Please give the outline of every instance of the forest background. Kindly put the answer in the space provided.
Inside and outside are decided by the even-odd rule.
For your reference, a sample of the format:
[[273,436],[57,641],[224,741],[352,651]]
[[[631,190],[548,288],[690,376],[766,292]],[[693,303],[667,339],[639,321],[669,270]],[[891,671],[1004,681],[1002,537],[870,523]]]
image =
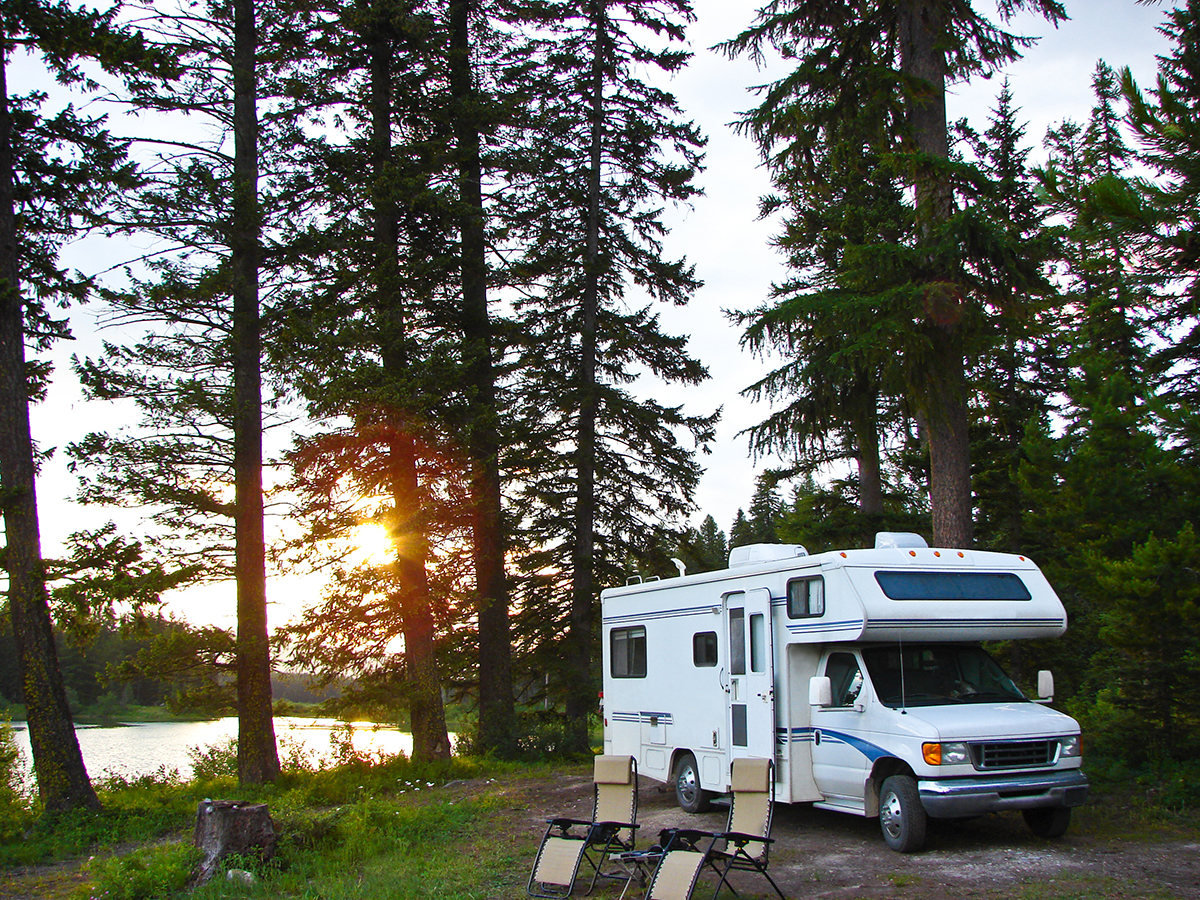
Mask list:
[[[775,89],[726,108],[765,165],[759,222],[721,220],[698,253],[726,254],[726,232],[747,230],[778,259],[768,283],[732,298],[725,328],[768,364],[734,389],[772,403],[770,417],[740,412],[756,459],[774,459],[726,533],[695,504],[705,453],[716,443],[717,405],[677,405],[730,358],[697,354],[689,305],[702,285],[668,209],[697,206],[704,135],[667,92],[686,73],[691,7],[684,2],[275,4],[242,2],[100,13],[31,1],[4,7],[5,68],[27,53],[89,105],[65,113],[12,77],[4,91],[12,152],[13,285],[23,286],[24,342],[35,354],[21,385],[4,382],[13,409],[49,389],[55,341],[66,335],[61,303],[83,304],[117,336],[73,356],[72,371],[107,425],[54,439],[89,507],[133,511],[69,536],[44,571],[63,660],[127,640],[138,648],[88,689],[114,698],[123,684],[166,683],[176,706],[239,712],[243,779],[273,778],[269,667],[287,665],[344,688],[349,701],[413,728],[415,756],[447,754],[445,700],[470,710],[472,746],[506,756],[545,746],[580,751],[596,695],[597,590],[629,576],[720,568],[729,546],[760,540],[798,541],[813,551],[869,543],[875,530],[896,529],[1034,556],[1067,603],[1072,627],[1063,642],[997,647],[1018,680],[1051,666],[1067,709],[1082,719],[1097,759],[1157,775],[1186,795],[1194,766],[1200,668],[1196,568],[1194,249],[1197,36],[1191,5],[1162,13],[1161,57],[1133,74],[1095,62],[1090,109],[1052,122],[1035,156],[1013,91],[991,80],[987,116],[947,125],[944,157],[914,145],[905,106],[927,102],[904,66],[888,67],[901,38],[860,2],[829,18],[806,2],[773,4],[713,37],[733,59],[762,60]],[[929,446],[939,427],[927,390],[941,332],[957,332],[970,452],[969,521],[939,522]],[[163,594],[235,579],[238,633],[165,620],[156,611]],[[970,89],[1032,47],[985,28],[944,58]],[[326,584],[307,609],[267,637],[267,571],[302,571]],[[59,250],[87,233],[139,249],[126,266],[59,268]],[[10,701],[31,694],[18,614],[0,659],[0,689]],[[38,611],[38,598],[17,601],[13,485],[5,472],[10,609]],[[1022,3],[1015,34],[1045,33],[1062,11],[1055,3]],[[709,192],[747,183],[708,160]],[[153,128],[93,120],[107,102]],[[932,226],[921,193],[934,182],[947,201]],[[39,650],[51,686],[64,668],[52,643]],[[62,684],[53,717],[70,721]]]

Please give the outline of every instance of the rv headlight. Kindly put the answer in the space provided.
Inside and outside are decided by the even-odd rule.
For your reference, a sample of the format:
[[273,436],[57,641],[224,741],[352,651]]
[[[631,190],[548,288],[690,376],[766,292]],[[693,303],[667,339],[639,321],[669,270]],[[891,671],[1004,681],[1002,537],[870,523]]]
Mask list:
[[923,757],[926,763],[933,766],[967,764],[970,760],[967,744],[958,742],[948,743],[923,743]]
[[1070,735],[1059,738],[1060,748],[1060,758],[1075,758],[1080,757],[1082,748],[1081,735]]

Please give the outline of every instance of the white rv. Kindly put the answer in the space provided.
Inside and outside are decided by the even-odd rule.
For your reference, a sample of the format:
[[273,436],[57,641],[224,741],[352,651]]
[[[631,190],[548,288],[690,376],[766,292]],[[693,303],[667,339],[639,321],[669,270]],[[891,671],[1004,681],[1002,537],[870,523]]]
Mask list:
[[927,818],[969,817],[992,811],[1022,810],[1030,829],[1046,838],[1060,836],[1069,825],[1071,808],[1085,802],[1089,785],[1081,770],[1080,730],[1076,721],[1045,706],[1053,692],[1051,673],[1039,672],[1039,700],[1029,700],[980,646],[980,641],[1061,636],[1066,627],[1065,609],[1038,567],[1026,557],[971,550],[930,549],[918,535],[880,534],[875,549],[834,551],[809,556],[799,545],[755,545],[733,549],[727,570],[629,584],[602,592],[604,753],[636,755],[640,774],[674,785],[680,807],[701,811],[714,795],[728,792],[732,759],[743,756],[775,759],[776,799],[879,818],[885,841],[904,853],[923,846]]

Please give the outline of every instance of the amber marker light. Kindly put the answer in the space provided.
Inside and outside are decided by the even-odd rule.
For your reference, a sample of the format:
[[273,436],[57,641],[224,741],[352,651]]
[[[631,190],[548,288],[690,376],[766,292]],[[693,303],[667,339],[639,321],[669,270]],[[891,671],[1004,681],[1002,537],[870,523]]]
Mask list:
[[949,743],[923,743],[922,748],[924,761],[930,766],[956,765],[970,762],[966,744],[959,742]]

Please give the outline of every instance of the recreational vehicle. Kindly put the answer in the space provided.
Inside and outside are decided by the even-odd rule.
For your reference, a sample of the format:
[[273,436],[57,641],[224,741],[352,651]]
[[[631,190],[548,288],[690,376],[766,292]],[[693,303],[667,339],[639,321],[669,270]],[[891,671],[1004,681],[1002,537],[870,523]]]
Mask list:
[[1038,673],[1038,699],[1028,699],[980,644],[984,641],[1057,637],[1066,630],[1066,611],[1039,568],[1027,557],[975,550],[931,549],[917,534],[878,534],[875,548],[809,554],[797,544],[735,547],[724,570],[639,582],[605,590],[602,596],[604,753],[636,756],[640,774],[673,785],[680,807],[701,812],[715,795],[728,792],[732,760],[743,756],[774,759],[776,799],[877,818],[891,848],[906,853],[924,845],[927,818],[967,818],[994,811],[1021,810],[1030,829],[1044,837],[1059,837],[1069,826],[1071,808],[1084,803],[1089,785],[1081,770],[1080,728],[1074,719],[1048,708],[1054,686],[1050,672]]

